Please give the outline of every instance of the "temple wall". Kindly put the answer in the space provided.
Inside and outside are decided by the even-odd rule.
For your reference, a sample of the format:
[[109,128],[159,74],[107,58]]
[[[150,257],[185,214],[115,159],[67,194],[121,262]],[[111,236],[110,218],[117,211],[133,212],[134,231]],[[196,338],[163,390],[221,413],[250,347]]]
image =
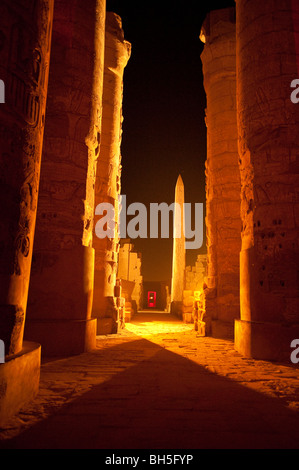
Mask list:
[[[141,254],[134,251],[134,246],[129,242],[124,241],[120,244],[118,263],[117,278],[121,280],[121,283],[123,287],[123,294],[126,295],[126,280],[134,284],[131,291],[126,299],[127,307],[132,307],[132,311],[129,317],[132,317],[134,313],[142,308],[143,287],[142,264]],[[135,305],[128,305],[128,303],[132,303]]]
[[185,290],[197,291],[202,290],[204,283],[206,279],[207,261],[207,255],[203,254],[198,255],[194,266],[186,266],[185,273]]

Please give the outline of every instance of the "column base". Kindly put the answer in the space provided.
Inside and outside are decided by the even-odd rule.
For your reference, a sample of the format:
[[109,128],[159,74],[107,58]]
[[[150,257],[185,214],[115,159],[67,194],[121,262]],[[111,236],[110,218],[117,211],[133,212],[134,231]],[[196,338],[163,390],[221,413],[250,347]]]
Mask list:
[[41,354],[41,348],[40,344],[24,341],[22,351],[15,355],[6,357],[6,362],[0,364],[0,427],[4,426],[6,422],[18,412],[22,406],[34,399],[39,390]]
[[96,319],[69,321],[71,320],[47,320],[43,321],[26,319],[25,328],[25,338],[32,341],[39,341],[42,348],[42,353],[44,357],[61,356],[70,356],[79,354],[90,351],[96,348]]
[[111,317],[105,317],[101,318],[97,318],[97,335],[117,334],[118,332],[118,323],[116,320]]
[[235,349],[245,357],[262,360],[286,362],[291,363],[290,357],[292,350],[290,346],[292,340],[299,338],[299,325],[293,326],[284,326],[278,323],[264,322],[252,322],[241,320],[235,320]]
[[172,301],[170,305],[170,313],[177,316],[181,319],[183,318],[182,313],[182,309],[183,303],[180,301]]
[[115,297],[111,296],[107,296],[102,299],[102,304],[98,303],[97,308],[94,308],[92,315],[97,321],[96,334],[99,335],[114,334],[118,333],[119,323],[119,309],[117,306],[117,301]]
[[234,338],[234,322],[227,322],[219,320],[211,320],[211,336],[215,338],[229,340],[233,340]]

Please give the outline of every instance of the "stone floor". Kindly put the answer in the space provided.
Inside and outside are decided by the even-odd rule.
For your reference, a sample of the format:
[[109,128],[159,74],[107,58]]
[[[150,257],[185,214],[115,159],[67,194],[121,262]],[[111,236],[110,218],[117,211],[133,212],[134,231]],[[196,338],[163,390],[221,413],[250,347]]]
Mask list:
[[0,431],[0,449],[30,449],[37,448],[48,449],[220,449],[299,448],[299,368],[291,363],[283,364],[245,359],[236,352],[231,341],[197,336],[191,325],[184,324],[169,314],[161,312],[139,312],[120,334],[98,337],[96,351],[69,358],[43,359],[41,370],[40,392],[35,401],[26,407]]

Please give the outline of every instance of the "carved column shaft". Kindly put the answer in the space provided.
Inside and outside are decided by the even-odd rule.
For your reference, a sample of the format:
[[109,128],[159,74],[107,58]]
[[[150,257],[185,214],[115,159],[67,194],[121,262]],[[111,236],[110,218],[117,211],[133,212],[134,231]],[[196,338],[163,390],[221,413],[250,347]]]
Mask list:
[[206,190],[206,218],[208,265],[206,297],[206,314],[209,319],[230,322],[233,331],[233,320],[239,317],[239,255],[241,242],[240,195],[240,177],[238,163],[236,100],[235,8],[229,8],[210,12],[207,17],[202,27],[200,39],[205,43],[201,58],[203,66],[204,85],[207,101],[206,117],[207,133]]
[[48,79],[53,9],[53,0],[17,0],[13,2],[2,0],[0,7],[1,28],[0,35],[0,76],[5,84],[5,104],[0,104],[0,176],[1,180],[0,191],[0,205],[1,209],[0,226],[0,337],[5,343],[6,355],[17,354],[22,349],[32,255],[39,185],[41,153],[42,151]]
[[[102,203],[110,203],[114,206],[116,223],[118,218],[118,197],[120,193],[121,155],[122,115],[123,87],[123,74],[131,53],[131,44],[125,41],[120,16],[107,11],[106,20],[105,49],[104,83],[103,90],[103,111],[100,153],[98,158],[95,191],[95,205]],[[93,312],[93,316],[98,318],[98,334],[102,332],[102,322],[100,318],[112,318],[115,312],[114,301],[114,288],[116,280],[119,242],[116,225],[115,238],[99,238],[95,235],[93,243],[95,250],[95,274]],[[111,322],[111,328],[115,329],[116,325]]]
[[101,125],[105,22],[105,0],[93,0],[83,3],[79,0],[68,2],[64,0],[56,0],[54,10],[53,38],[46,122],[34,256],[28,308],[28,317],[30,321],[26,327],[26,337],[40,341],[45,354],[71,354],[90,349],[95,346],[95,321],[90,318],[93,298],[94,264],[94,250],[92,246],[94,207],[94,190],[96,171],[96,162],[99,152]]
[[237,348],[246,355],[268,359],[281,358],[285,354],[289,358],[290,340],[297,337],[291,327],[299,324],[298,285],[298,263],[299,259],[298,240],[298,182],[299,120],[298,105],[290,101],[291,81],[297,77],[295,38],[293,29],[292,4],[291,0],[267,0],[263,2],[237,0],[237,97],[239,144],[241,179],[242,248],[240,261],[241,283],[241,321],[236,324],[236,336]]

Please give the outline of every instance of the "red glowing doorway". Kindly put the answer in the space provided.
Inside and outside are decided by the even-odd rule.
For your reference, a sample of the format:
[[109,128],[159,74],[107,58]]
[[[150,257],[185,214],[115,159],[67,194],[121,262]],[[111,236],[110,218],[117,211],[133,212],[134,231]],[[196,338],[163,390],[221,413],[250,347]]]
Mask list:
[[156,292],[154,291],[148,291],[148,307],[153,308],[157,307],[156,306]]

